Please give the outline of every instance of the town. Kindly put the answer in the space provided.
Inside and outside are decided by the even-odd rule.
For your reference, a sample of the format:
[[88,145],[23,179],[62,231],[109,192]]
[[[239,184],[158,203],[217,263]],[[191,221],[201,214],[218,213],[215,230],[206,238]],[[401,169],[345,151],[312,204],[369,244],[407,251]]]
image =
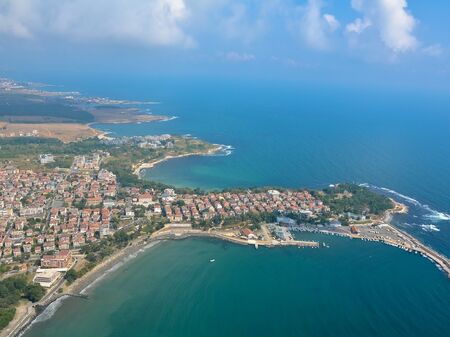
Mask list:
[[[392,213],[407,211],[404,206],[357,185],[340,184],[318,191],[267,188],[226,190],[218,192],[204,192],[196,190],[171,188],[156,184],[154,189],[142,184],[122,184],[116,174],[104,167],[112,154],[104,150],[94,150],[88,155],[75,155],[69,168],[46,167],[55,162],[55,156],[50,153],[40,153],[34,159],[43,169],[20,169],[8,162],[0,166],[0,214],[1,282],[22,277],[30,282],[24,295],[39,307],[45,307],[62,295],[80,296],[80,289],[71,292],[70,285],[93,269],[108,266],[100,262],[111,256],[105,263],[112,263],[128,249],[134,252],[147,245],[166,240],[195,236],[213,238],[244,245],[272,247],[329,248],[326,244],[315,241],[299,240],[297,232],[313,232],[381,242],[412,252],[419,253],[428,258],[450,276],[450,266],[448,260],[409,235],[386,223],[385,217]],[[139,146],[144,142],[146,147],[166,147],[171,137],[164,136],[123,139],[119,141]],[[19,331],[39,312],[33,309],[18,326]],[[4,317],[6,324],[13,317]]]
[[[37,272],[33,280],[48,288],[61,277],[61,273],[70,269],[75,262],[71,255],[79,254],[81,248],[110,236],[121,230],[134,230],[140,228],[151,219],[171,228],[170,224],[184,225],[190,228],[210,223],[219,228],[224,220],[250,214],[281,212],[293,212],[309,217],[320,213],[326,209],[322,202],[306,191],[286,191],[270,190],[258,192],[249,190],[245,191],[199,194],[191,193],[177,194],[174,189],[168,188],[161,190],[132,187],[120,188],[115,175],[111,172],[101,168],[101,163],[110,154],[102,151],[97,151],[88,156],[76,156],[70,169],[33,171],[29,170],[20,170],[12,166],[5,166],[0,169],[0,226],[1,264],[12,266],[9,273],[16,273],[28,271]],[[41,154],[38,158],[42,165],[53,162],[52,154]],[[257,237],[248,227],[244,232],[237,233],[235,237]]]

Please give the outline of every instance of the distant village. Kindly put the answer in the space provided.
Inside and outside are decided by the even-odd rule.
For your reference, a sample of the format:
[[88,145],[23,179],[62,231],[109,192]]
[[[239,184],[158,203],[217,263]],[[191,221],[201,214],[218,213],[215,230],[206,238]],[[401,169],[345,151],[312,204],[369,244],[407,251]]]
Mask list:
[[122,137],[114,137],[116,138],[106,137],[100,141],[101,143],[107,145],[112,145],[116,146],[125,145],[133,145],[142,148],[156,149],[161,148],[173,148],[173,143],[171,140],[172,136],[168,134],[164,134],[162,135],[135,136],[129,137],[124,136]]

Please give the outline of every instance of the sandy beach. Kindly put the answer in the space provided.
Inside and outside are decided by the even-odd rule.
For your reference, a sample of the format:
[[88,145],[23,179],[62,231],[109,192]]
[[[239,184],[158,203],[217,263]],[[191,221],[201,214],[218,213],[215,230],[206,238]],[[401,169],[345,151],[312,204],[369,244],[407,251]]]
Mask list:
[[72,294],[79,294],[84,293],[104,277],[112,271],[113,271],[115,266],[119,266],[128,259],[141,251],[154,246],[161,241],[152,241],[141,238],[139,238],[132,242],[128,246],[118,251],[97,265],[87,273],[73,282],[73,283],[63,288],[65,293]]
[[193,156],[205,156],[212,155],[220,151],[221,147],[221,146],[217,145],[215,148],[211,149],[206,152],[195,152],[177,155],[169,155],[162,158],[151,161],[138,164],[133,167],[133,171],[135,175],[140,176],[140,174],[141,170],[146,169],[150,169],[159,164],[166,161],[173,159],[186,157]]
[[[73,295],[84,294],[98,282],[121,265],[141,252],[155,246],[163,240],[149,240],[141,237],[132,242],[126,247],[118,251],[97,265],[91,270],[68,286],[64,286],[65,282],[61,282],[61,284],[51,289],[41,301],[33,304],[24,300],[16,309],[16,315],[9,325],[0,332],[0,337],[13,337],[18,335],[28,327],[34,320],[37,316],[36,311],[34,307],[40,305],[46,307],[57,299],[67,295]],[[60,288],[64,289],[62,293],[58,292]]]

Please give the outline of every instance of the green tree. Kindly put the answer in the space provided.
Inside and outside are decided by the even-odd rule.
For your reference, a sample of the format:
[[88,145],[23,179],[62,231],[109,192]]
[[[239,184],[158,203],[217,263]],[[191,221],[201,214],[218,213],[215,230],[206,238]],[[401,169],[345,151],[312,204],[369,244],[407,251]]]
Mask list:
[[38,301],[44,296],[45,292],[45,290],[41,285],[37,284],[31,284],[27,286],[27,287],[24,294],[24,297],[28,299],[33,303]]
[[73,283],[78,277],[76,270],[72,269],[69,269],[64,276],[64,279],[69,283]]

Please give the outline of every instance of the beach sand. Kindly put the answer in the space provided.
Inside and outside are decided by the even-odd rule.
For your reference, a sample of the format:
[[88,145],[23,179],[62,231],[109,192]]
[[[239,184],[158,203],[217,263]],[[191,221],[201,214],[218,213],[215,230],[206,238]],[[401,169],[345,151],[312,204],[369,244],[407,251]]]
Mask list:
[[161,241],[149,241],[141,238],[131,242],[131,244],[115,253],[97,265],[90,271],[76,280],[71,284],[63,288],[64,289],[63,293],[74,294],[80,294],[84,293],[109,273],[114,270],[116,266],[120,266],[124,262],[131,257],[135,256],[139,252],[154,246]]
[[221,150],[221,146],[217,146],[205,152],[195,152],[177,155],[168,155],[160,159],[158,159],[148,162],[141,163],[134,166],[133,169],[134,174],[139,176],[142,169],[150,169],[157,165],[158,164],[171,159],[181,158],[185,157],[194,156],[205,156],[212,155],[220,151]]

